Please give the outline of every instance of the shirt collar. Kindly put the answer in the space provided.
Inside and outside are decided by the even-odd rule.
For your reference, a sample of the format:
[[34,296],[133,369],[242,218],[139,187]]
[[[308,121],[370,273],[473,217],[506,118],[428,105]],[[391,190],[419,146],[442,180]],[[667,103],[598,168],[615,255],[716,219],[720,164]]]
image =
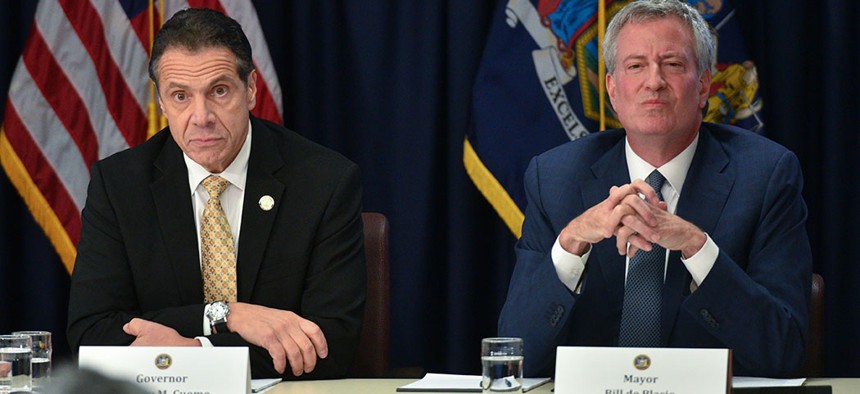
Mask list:
[[[239,152],[232,162],[222,173],[213,175],[218,175],[226,179],[234,186],[243,191],[246,183],[248,163],[250,155],[252,127],[249,119],[248,131],[246,138]],[[189,184],[192,195],[194,194],[196,189],[205,178],[212,174],[202,166],[190,158],[187,154],[183,153],[183,157],[188,171]]]
[[[666,179],[670,186],[680,195],[682,188],[695,153],[699,138],[698,132],[691,144],[679,154],[663,165],[657,168]],[[636,154],[630,146],[625,136],[625,153],[628,165],[630,180],[639,179],[645,180],[655,168]]]

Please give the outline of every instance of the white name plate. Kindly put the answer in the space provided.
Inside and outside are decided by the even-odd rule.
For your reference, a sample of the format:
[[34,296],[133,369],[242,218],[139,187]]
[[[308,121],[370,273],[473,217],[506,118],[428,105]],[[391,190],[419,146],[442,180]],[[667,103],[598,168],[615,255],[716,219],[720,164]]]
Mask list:
[[588,393],[611,394],[726,394],[730,392],[731,371],[730,367],[731,353],[729,349],[634,348],[604,347],[558,347],[556,365],[555,394]]
[[153,394],[202,393],[214,394],[251,393],[249,352],[247,347],[128,347],[106,346],[81,346],[79,356],[79,368],[90,368],[116,379],[134,382]]

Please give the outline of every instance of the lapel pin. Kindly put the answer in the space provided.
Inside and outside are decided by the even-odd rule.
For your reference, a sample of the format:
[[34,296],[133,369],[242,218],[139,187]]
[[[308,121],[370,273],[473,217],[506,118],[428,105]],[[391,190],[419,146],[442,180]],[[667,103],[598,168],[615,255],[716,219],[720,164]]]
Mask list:
[[271,196],[267,195],[262,196],[260,199],[258,203],[258,204],[262,210],[266,211],[270,211],[274,206],[274,200]]

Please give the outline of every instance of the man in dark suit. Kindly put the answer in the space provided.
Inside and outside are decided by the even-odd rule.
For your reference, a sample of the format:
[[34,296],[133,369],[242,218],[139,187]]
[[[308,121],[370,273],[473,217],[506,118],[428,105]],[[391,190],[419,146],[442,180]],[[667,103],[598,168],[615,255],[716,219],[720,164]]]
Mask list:
[[[192,9],[179,12],[164,25],[155,40],[149,72],[157,87],[159,103],[170,126],[139,146],[95,163],[82,216],[82,235],[71,285],[68,334],[74,350],[81,345],[250,346],[253,377],[314,378],[343,377],[349,371],[357,345],[366,290],[359,171],[354,163],[275,124],[251,117],[257,87],[250,46],[238,23],[214,10]],[[209,180],[221,185],[222,191],[208,188]]]
[[[499,335],[524,337],[526,375],[552,375],[557,345],[732,348],[734,373],[739,375],[782,376],[793,373],[804,360],[811,276],[811,253],[805,226],[807,211],[801,196],[802,176],[797,158],[788,150],[746,130],[701,122],[710,87],[710,69],[714,56],[714,44],[707,24],[693,8],[675,0],[643,0],[630,3],[615,16],[607,29],[604,51],[607,67],[606,90],[624,129],[605,131],[565,144],[533,158],[526,173],[527,206],[521,237],[517,245],[517,262],[499,322]],[[647,271],[657,281],[644,282],[640,273]]]

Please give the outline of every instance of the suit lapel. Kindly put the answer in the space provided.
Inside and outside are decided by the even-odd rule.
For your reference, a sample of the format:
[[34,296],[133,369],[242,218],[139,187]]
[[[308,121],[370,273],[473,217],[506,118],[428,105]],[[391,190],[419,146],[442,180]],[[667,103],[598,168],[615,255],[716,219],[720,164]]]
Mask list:
[[722,213],[735,180],[734,173],[728,169],[729,159],[717,140],[713,138],[707,128],[703,124],[696,153],[691,164],[676,211],[679,216],[696,225],[706,232],[713,232]]
[[[622,137],[618,142],[590,167],[594,178],[583,182],[582,189],[583,206],[587,209],[596,205],[607,198],[611,186],[619,186],[630,182],[624,148],[626,140]],[[622,305],[624,290],[624,281],[625,257],[619,255],[615,246],[615,239],[613,237],[593,245],[592,252],[598,263],[599,273],[603,275],[609,295],[613,299],[609,300],[609,305]]]
[[186,166],[183,160],[181,151],[172,138],[168,136],[161,152],[154,162],[155,167],[162,173],[155,175],[150,187],[156,206],[156,212],[166,249],[176,276],[177,288],[181,295],[182,304],[200,303],[203,299],[202,281],[200,269],[197,234],[193,213]]
[[[250,300],[270,237],[271,230],[282,204],[285,185],[274,177],[274,173],[284,165],[283,159],[276,147],[277,143],[270,128],[252,118],[253,126],[251,152],[249,160],[247,178],[237,259],[238,300],[246,303]],[[262,209],[260,202],[267,195],[275,202],[270,210]]]
[[[694,224],[707,233],[712,233],[722,213],[734,182],[734,174],[727,170],[730,160],[717,140],[712,137],[707,127],[703,124],[700,131],[698,145],[682,190],[676,211],[677,215]],[[663,297],[662,335],[662,343],[667,344],[683,299],[689,292],[691,276],[680,260],[680,252],[675,251],[670,254]]]

